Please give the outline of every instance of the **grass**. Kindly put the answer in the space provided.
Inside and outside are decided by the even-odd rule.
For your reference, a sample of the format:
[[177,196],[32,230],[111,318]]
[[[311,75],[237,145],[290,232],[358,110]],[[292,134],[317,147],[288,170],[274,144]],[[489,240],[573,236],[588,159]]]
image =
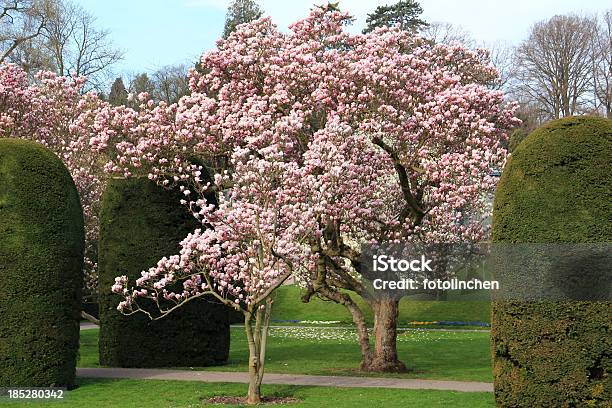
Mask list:
[[[52,402],[46,404],[39,402],[0,403],[1,407],[35,407],[44,406],[65,408],[102,406],[118,408],[156,407],[193,407],[212,406],[205,401],[214,396],[225,395],[244,395],[246,391],[246,384],[207,383],[180,381],[140,380],[124,379],[118,380],[96,379],[79,379],[79,388],[68,392],[65,400]],[[448,391],[359,388],[347,389],[338,388],[276,385],[264,385],[263,390],[264,395],[273,396],[290,396],[300,399],[300,403],[287,405],[291,407],[313,407],[332,406],[340,408],[362,406],[373,407],[453,407],[464,408],[494,407],[493,393],[464,393]]]
[[[386,374],[377,376],[408,378],[418,378],[492,382],[492,378],[488,332],[463,332],[423,331],[405,331],[398,336],[398,352],[401,360],[405,362],[412,371],[402,374]],[[356,370],[361,359],[354,332],[346,329],[311,327],[306,328],[285,327],[271,329],[268,344],[266,363],[266,372],[320,375],[366,375]],[[246,371],[248,351],[244,331],[237,327],[230,330],[232,335],[229,364],[219,367],[196,368],[213,371]],[[98,367],[97,338],[98,330],[81,331],[80,367]]]
[[[384,377],[419,378],[492,382],[488,332],[459,332],[412,330],[400,332],[398,336],[398,354],[412,371],[404,374],[377,374]],[[361,358],[353,330],[330,327],[286,327],[270,329],[265,372],[320,375],[366,375],[356,370]],[[211,397],[225,395],[245,395],[246,384],[123,379],[117,380],[80,378],[78,389],[69,392],[66,400],[50,406],[66,407],[107,406],[126,408],[147,406],[166,407],[192,407],[213,406],[205,402]],[[299,386],[267,385],[262,388],[266,396],[289,396],[302,400],[291,407],[311,407],[332,406],[341,408],[358,406],[379,407],[494,407],[493,393],[463,393],[450,391],[315,387]],[[489,321],[489,303],[480,301],[439,301],[404,299],[400,304],[400,326],[410,326],[412,321]],[[344,307],[315,298],[308,304],[300,303],[298,286],[284,286],[277,291],[272,319],[279,320],[339,321],[339,325],[352,325],[352,320]],[[226,366],[190,369],[217,371],[245,371],[247,366],[247,346],[243,328],[235,327],[231,329],[232,337],[229,362]],[[82,330],[79,367],[98,367],[98,330]],[[0,404],[7,407],[39,406],[40,402]],[[368,321],[372,325],[372,313],[359,298],[354,297],[366,313]]]
[[80,335],[80,343],[77,367],[99,367],[98,335],[100,330],[96,329],[91,329],[89,330],[81,330]]
[[[464,296],[459,296],[454,299],[446,301],[425,300],[413,297],[404,299],[400,302],[399,327],[408,327],[413,326],[411,322],[453,321],[470,322],[490,322],[490,302],[481,300],[469,300]],[[300,287],[293,285],[286,285],[276,290],[274,305],[272,311],[272,320],[338,321],[342,324],[352,324],[351,316],[345,307],[332,302],[313,297],[309,303],[303,303],[300,299]],[[359,296],[352,294],[353,298],[364,312],[369,324],[373,324],[373,318],[372,311]]]

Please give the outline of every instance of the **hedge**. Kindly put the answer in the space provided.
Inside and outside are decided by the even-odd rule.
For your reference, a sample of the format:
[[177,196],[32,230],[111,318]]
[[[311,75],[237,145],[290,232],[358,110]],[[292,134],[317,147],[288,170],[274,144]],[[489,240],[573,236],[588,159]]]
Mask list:
[[528,131],[522,128],[516,128],[510,135],[508,145],[508,152],[512,153],[518,146],[528,135]]
[[100,218],[99,264],[100,320],[99,352],[101,365],[123,367],[152,367],[205,366],[223,364],[228,359],[230,337],[228,318],[228,308],[209,299],[195,299],[160,320],[152,321],[142,313],[126,316],[119,313],[116,308],[121,299],[110,290],[116,276],[127,275],[133,284],[142,271],[154,266],[161,257],[177,254],[180,248],[179,242],[200,225],[180,202],[180,194],[160,187],[145,178],[111,179],[103,196]]
[[83,217],[77,190],[68,171],[59,158],[41,145],[29,141],[0,138],[0,387],[39,387],[58,386],[72,388],[75,383],[75,371],[79,341],[79,322],[84,243]]
[[[612,241],[612,201],[609,196],[612,189],[612,120],[589,117],[571,117],[552,122],[532,132],[514,151],[504,170],[495,197],[493,219],[493,242],[504,243],[603,243]],[[494,302],[492,308],[492,344],[496,403],[502,407],[566,407],[603,406],[611,400],[610,385],[612,338],[610,334],[611,318],[609,301],[538,300],[530,302],[508,301]]]

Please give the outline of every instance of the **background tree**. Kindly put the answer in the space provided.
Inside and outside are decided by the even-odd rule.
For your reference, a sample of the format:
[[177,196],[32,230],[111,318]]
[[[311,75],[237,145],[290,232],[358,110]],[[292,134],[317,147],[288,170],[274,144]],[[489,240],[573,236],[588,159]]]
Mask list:
[[514,54],[514,48],[507,43],[499,41],[491,43],[483,44],[483,48],[489,50],[491,62],[499,72],[497,80],[491,85],[496,89],[507,91],[511,90],[511,82],[515,75],[516,67],[515,67],[513,58]]
[[[527,99],[519,99],[518,100],[519,107],[517,110],[516,115],[521,121],[520,128],[524,130],[526,133],[530,133],[537,128],[549,120],[548,116],[543,112],[538,104]],[[513,91],[511,87],[511,92]]]
[[462,27],[446,22],[433,22],[427,24],[427,26],[422,27],[419,34],[424,37],[436,43],[449,45],[453,43],[459,43],[467,47],[474,47],[475,42],[470,33]]
[[139,73],[141,74],[132,75],[128,81],[128,99],[127,106],[135,110],[139,110],[139,104],[138,95],[145,93],[151,97],[155,92],[155,85],[147,73]]
[[[144,92],[148,94],[150,98],[156,102],[163,102],[170,104],[178,102],[180,98],[190,93],[188,74],[188,69],[185,65],[181,64],[180,65],[166,66],[154,72],[150,75],[146,73],[141,73],[134,76],[129,80],[127,91],[135,97]],[[139,109],[139,102],[132,98],[127,104],[134,109]]]
[[87,82],[84,91],[94,88],[101,90],[103,84],[108,78],[110,67],[123,58],[123,53],[112,45],[108,31],[98,29],[95,25],[95,18],[79,5],[63,0],[5,0],[0,3],[0,62],[9,61],[17,64],[25,70],[31,79],[38,70],[52,71],[62,76],[75,78],[81,76],[87,76]]
[[144,92],[149,93],[147,94],[152,95],[155,90],[155,85],[149,77],[147,73],[142,73],[136,75],[129,81],[128,90],[131,94],[137,95]]
[[126,88],[121,77],[115,79],[112,85],[108,98],[109,103],[114,106],[127,105],[128,101],[128,93]]
[[59,75],[73,77],[84,76],[88,77],[88,88],[99,88],[107,78],[108,69],[123,58],[123,52],[113,46],[107,30],[102,30],[95,27],[95,18],[80,6],[69,2],[63,2],[56,18],[49,22],[47,30],[47,47],[53,58],[55,70]]
[[[57,16],[57,7],[58,3],[52,0],[2,0],[0,3],[0,63],[5,61],[10,58],[17,49],[23,44],[43,35],[51,19]],[[18,61],[15,58],[13,62]]]
[[593,82],[595,101],[595,110],[606,117],[612,118],[612,10],[608,10],[599,20],[596,29],[593,42]]
[[44,35],[40,35],[23,42],[8,56],[6,61],[16,64],[26,72],[30,80],[34,79],[37,72],[44,71],[53,71],[54,69],[53,59],[50,53],[47,51],[45,42],[46,40]]
[[152,76],[153,77],[154,91],[152,95],[156,101],[163,101],[169,104],[177,102],[181,97],[190,94],[188,75],[188,68],[184,65],[176,65],[174,66],[168,66],[154,72]]
[[589,92],[592,88],[593,69],[592,42],[596,27],[592,19],[575,15],[553,16],[550,20],[537,22],[531,29],[529,37],[520,44],[515,53],[516,75],[516,90],[523,98],[535,102],[544,115],[550,118],[559,118],[584,112],[587,108]]
[[224,29],[222,37],[226,39],[236,28],[240,24],[247,23],[262,17],[263,12],[257,3],[253,0],[233,0],[227,9],[226,18]]
[[389,27],[397,25],[403,30],[413,32],[417,32],[428,25],[425,21],[418,17],[424,12],[422,8],[418,2],[414,0],[402,0],[397,3],[392,5],[379,6],[373,13],[369,14],[366,20],[367,27],[362,31],[368,33],[379,27],[385,26]]

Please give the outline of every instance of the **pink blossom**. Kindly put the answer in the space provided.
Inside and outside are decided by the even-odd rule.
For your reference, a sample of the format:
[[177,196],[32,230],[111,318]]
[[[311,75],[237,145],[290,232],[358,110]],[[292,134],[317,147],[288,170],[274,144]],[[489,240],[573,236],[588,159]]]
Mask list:
[[[145,175],[166,187],[182,188],[184,204],[203,225],[184,239],[179,254],[163,260],[147,271],[127,297],[126,311],[137,309],[136,300],[145,288],[150,298],[165,299],[172,305],[206,293],[245,309],[256,307],[291,273],[306,285],[313,278],[320,260],[328,256],[347,274],[359,278],[346,253],[359,253],[361,244],[381,242],[481,240],[488,232],[482,221],[490,210],[486,196],[494,190],[495,180],[489,173],[502,167],[507,153],[503,148],[509,130],[519,122],[514,116],[516,105],[504,102],[503,94],[488,87],[498,74],[482,51],[470,51],[459,45],[434,44],[396,28],[382,28],[365,35],[351,35],[345,30],[346,14],[324,8],[314,8],[309,16],[290,26],[290,33],[281,32],[267,17],[243,26],[200,59],[206,73],[190,72],[191,94],[175,104],[153,104],[147,95],[139,95],[140,109],[99,105],[80,116],[79,129],[90,129],[90,147],[112,158],[104,168],[112,175]],[[189,162],[194,155],[206,163],[212,179],[204,178],[204,169]],[[183,282],[182,290],[170,291],[176,282]],[[216,196],[215,205],[207,197]]]

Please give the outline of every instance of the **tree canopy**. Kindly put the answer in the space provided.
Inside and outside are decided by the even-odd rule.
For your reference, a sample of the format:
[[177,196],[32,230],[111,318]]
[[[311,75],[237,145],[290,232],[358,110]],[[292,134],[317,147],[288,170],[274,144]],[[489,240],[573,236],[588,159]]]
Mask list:
[[428,24],[419,17],[424,11],[416,0],[401,0],[397,3],[392,5],[386,5],[377,7],[373,13],[369,14],[366,20],[367,26],[362,32],[368,33],[379,27],[385,26],[389,27],[399,25],[400,29],[407,31],[416,32]]
[[235,30],[238,25],[250,22],[259,18],[262,16],[263,12],[257,3],[253,0],[233,0],[230,4],[227,11],[225,24],[223,34],[223,38],[227,38]]

